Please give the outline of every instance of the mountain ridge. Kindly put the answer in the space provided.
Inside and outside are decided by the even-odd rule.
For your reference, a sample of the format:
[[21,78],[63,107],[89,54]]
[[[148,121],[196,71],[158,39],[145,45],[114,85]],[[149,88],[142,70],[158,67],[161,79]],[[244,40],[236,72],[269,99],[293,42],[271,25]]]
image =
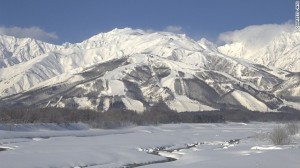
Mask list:
[[[38,52],[18,63],[0,68],[0,105],[5,106],[26,106],[45,107],[50,106],[74,108],[86,108],[103,111],[113,108],[125,108],[141,112],[155,104],[162,101],[170,108],[179,112],[188,111],[214,110],[227,108],[232,109],[236,108],[257,111],[278,111],[284,106],[298,107],[299,96],[285,91],[287,86],[291,86],[294,91],[300,90],[296,83],[292,82],[295,77],[287,77],[291,72],[274,69],[222,54],[218,50],[217,46],[205,39],[195,41],[185,35],[180,35],[167,32],[148,32],[138,29],[124,28],[126,29],[115,29],[110,32],[96,35],[80,43],[57,45],[45,44],[45,52]],[[3,58],[7,57],[3,51]]]
[[245,59],[256,63],[261,64],[268,66],[271,66],[294,72],[300,72],[300,66],[296,66],[300,64],[300,32],[283,32],[276,36],[269,42],[260,47],[253,51],[245,41],[239,41],[223,45],[218,47],[218,51],[226,55]]

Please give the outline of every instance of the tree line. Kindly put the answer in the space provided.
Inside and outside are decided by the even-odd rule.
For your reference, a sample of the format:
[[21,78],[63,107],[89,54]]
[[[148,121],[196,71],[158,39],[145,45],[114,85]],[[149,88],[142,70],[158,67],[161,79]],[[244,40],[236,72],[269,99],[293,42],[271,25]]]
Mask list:
[[163,103],[159,103],[143,113],[138,113],[134,111],[125,109],[114,108],[104,112],[98,112],[90,110],[85,110],[61,108],[33,108],[35,109],[27,108],[18,109],[6,108],[0,108],[0,123],[4,124],[9,123],[54,123],[63,124],[82,122],[97,128],[115,128],[133,125],[149,125],[173,123],[219,123],[228,121],[237,122],[243,122],[258,121],[262,122],[277,121],[283,121],[300,120],[300,112],[287,112],[281,113],[273,112],[265,113],[241,110],[213,111],[189,112],[185,112],[179,113],[170,109]]

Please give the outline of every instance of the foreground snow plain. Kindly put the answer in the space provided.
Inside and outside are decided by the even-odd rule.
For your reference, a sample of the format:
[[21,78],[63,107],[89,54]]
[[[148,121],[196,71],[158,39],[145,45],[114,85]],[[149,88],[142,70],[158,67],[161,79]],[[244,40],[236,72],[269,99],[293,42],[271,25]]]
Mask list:
[[170,124],[154,126],[139,126],[127,128],[111,130],[92,129],[83,124],[59,125],[50,124],[30,125],[0,125],[0,168],[33,168],[37,167],[50,168],[77,168],[81,167],[98,168],[139,167],[156,168],[181,167],[230,168],[235,167],[252,168],[261,167],[266,168],[270,167],[275,168],[284,167],[295,168],[299,168],[300,162],[299,158],[300,154],[300,134],[293,136],[291,145],[277,146],[273,146],[267,137],[269,132],[276,126],[281,124],[273,123],[226,123],[224,124]]

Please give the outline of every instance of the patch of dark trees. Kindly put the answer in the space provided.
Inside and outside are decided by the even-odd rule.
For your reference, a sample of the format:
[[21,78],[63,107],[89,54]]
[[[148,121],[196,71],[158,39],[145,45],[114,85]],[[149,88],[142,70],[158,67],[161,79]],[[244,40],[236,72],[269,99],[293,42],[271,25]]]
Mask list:
[[115,128],[133,125],[151,125],[173,123],[221,123],[229,121],[230,122],[248,122],[252,121],[265,122],[278,121],[282,122],[287,121],[300,120],[300,111],[272,112],[265,112],[267,113],[260,112],[240,110],[204,111],[198,112],[185,112],[179,113],[170,109],[165,104],[161,103],[154,106],[148,110],[142,113],[138,113],[134,111],[118,108],[114,108],[104,112],[98,112],[90,110],[84,110],[60,108],[36,108],[32,109],[28,108],[17,109],[7,108],[0,108],[0,123],[4,124],[11,123],[53,123],[64,124],[81,122],[86,123],[96,128]]

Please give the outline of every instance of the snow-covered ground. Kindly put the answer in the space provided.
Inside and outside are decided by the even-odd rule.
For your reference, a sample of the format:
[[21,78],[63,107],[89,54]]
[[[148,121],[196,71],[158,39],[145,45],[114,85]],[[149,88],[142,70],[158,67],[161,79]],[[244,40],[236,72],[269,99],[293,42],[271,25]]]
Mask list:
[[64,168],[77,167],[104,168],[127,167],[153,167],[157,168],[162,167],[166,168],[171,167],[194,167],[217,168],[247,167],[252,168],[260,167],[265,168],[271,167],[276,168],[283,167],[298,168],[300,164],[300,135],[295,135],[292,139],[291,145],[275,146],[268,140],[267,135],[278,123],[227,123],[225,124],[172,124],[153,126],[142,126],[111,130],[91,129],[87,126],[83,124],[63,125],[42,124],[38,125],[0,125],[0,168],[28,168],[41,167],[45,168],[50,167]]

